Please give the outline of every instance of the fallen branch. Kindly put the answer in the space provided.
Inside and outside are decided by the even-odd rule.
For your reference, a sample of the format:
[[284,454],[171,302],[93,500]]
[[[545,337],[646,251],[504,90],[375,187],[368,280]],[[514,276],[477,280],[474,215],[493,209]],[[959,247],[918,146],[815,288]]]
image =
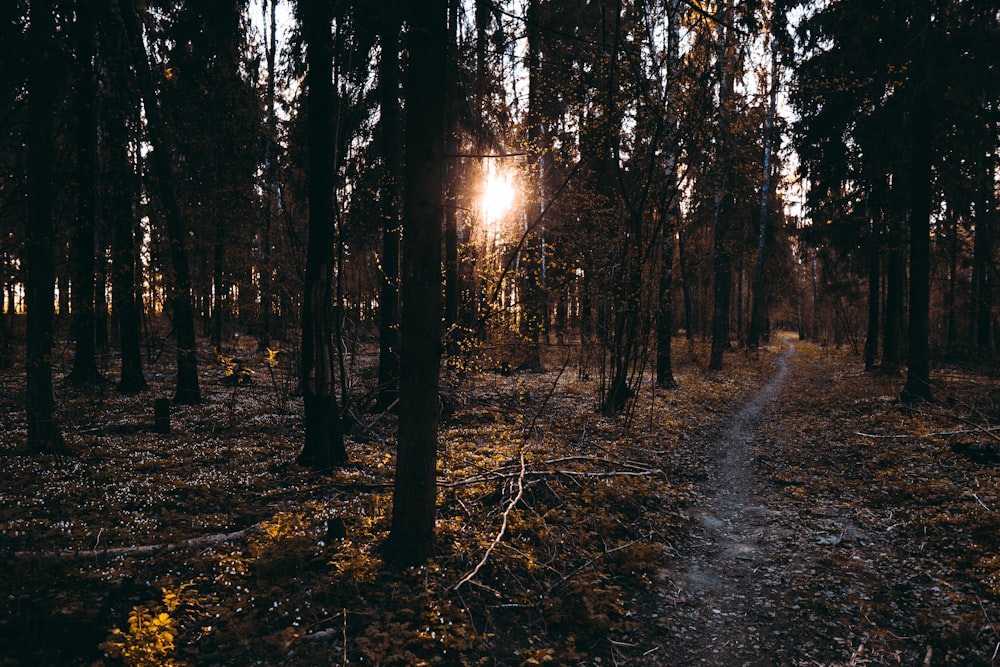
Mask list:
[[504,467],[488,473],[477,475],[452,482],[443,482],[438,484],[442,488],[456,488],[486,481],[519,477],[537,478],[563,476],[572,477],[599,478],[608,478],[620,476],[631,477],[638,477],[662,475],[663,470],[658,468],[639,470],[623,471],[592,472],[568,470],[535,470],[520,472],[504,472]]
[[479,563],[466,575],[453,586],[451,590],[456,590],[464,584],[474,578],[485,564],[494,548],[499,544],[505,533],[508,523],[510,514],[522,498],[524,489],[524,479],[526,471],[525,454],[525,447],[522,447],[520,453],[520,462],[521,468],[517,484],[518,489],[517,493],[508,504],[503,513],[501,527],[497,534],[487,549]]
[[988,506],[980,499],[976,493],[972,492],[971,494],[974,499],[987,511],[993,513],[991,512],[995,511]]
[[164,543],[160,544],[85,550],[68,550],[44,552],[18,551],[13,554],[17,558],[39,557],[44,558],[94,558],[102,556],[130,556],[172,551],[183,548],[213,544],[242,539],[259,531],[262,527],[259,522],[250,527],[230,533],[208,535],[172,543]]

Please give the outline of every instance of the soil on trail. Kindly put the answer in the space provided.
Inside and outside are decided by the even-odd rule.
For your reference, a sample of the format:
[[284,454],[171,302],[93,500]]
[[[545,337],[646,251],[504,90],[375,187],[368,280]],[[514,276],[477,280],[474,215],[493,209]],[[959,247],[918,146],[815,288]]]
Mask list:
[[[897,404],[897,380],[863,374],[813,346],[789,345],[776,359],[778,369],[750,401],[723,419],[719,427],[682,440],[675,455],[687,460],[700,456],[706,473],[694,483],[694,499],[686,511],[693,527],[686,539],[671,546],[666,566],[659,572],[655,646],[642,657],[645,665],[807,666],[888,665],[1000,665],[1000,613],[988,590],[995,586],[996,542],[999,527],[991,469],[955,455],[944,438],[965,437],[976,431],[949,427],[950,415],[932,406],[906,408]],[[972,406],[953,395],[952,402]]]
[[661,580],[674,591],[665,594],[668,607],[659,616],[666,621],[672,645],[663,649],[672,658],[664,663],[664,654],[656,657],[661,664],[759,665],[773,663],[774,638],[772,628],[775,612],[767,598],[779,584],[780,573],[773,565],[782,533],[774,528],[775,502],[756,480],[753,463],[755,434],[761,418],[771,407],[784,385],[796,349],[790,343],[778,360],[778,368],[767,384],[744,406],[736,411],[719,431],[699,443],[708,455],[717,461],[714,472],[705,485],[706,492],[692,508],[699,529],[693,534],[692,548],[675,566],[660,573]]

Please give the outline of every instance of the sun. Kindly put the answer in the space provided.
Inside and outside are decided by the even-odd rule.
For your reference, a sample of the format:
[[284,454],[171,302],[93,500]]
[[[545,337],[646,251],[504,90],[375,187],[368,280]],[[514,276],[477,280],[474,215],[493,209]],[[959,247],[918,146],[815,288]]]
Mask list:
[[515,189],[510,174],[491,168],[489,168],[485,175],[480,203],[480,207],[483,220],[489,226],[495,226],[507,213],[512,208],[515,197]]

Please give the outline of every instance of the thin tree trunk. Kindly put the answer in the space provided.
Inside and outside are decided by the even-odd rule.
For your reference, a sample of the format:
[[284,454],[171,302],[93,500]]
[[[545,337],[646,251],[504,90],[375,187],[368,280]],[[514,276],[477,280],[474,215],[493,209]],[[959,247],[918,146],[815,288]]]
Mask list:
[[759,213],[759,222],[757,252],[752,283],[752,310],[748,334],[747,346],[750,351],[757,350],[760,343],[762,323],[764,319],[764,305],[766,298],[764,280],[764,272],[768,232],[768,208],[770,192],[772,148],[776,110],[778,83],[779,48],[772,36],[771,53],[771,82],[769,103],[765,126],[763,169]]
[[[216,238],[212,248],[212,290],[211,313],[211,343],[216,350],[221,350],[223,335],[223,326],[228,305],[227,292],[224,282],[224,262],[225,248],[223,240],[222,222],[216,216]],[[216,207],[209,208],[216,208],[215,216],[220,215]]]
[[129,155],[129,110],[134,107],[128,93],[129,83],[127,56],[127,44],[121,15],[112,11],[107,21],[107,30],[105,39],[109,77],[109,91],[104,118],[107,172],[104,181],[105,211],[112,237],[112,306],[121,354],[118,392],[127,395],[137,394],[146,388],[146,382],[142,368],[139,311],[136,306],[135,276],[136,262],[133,204],[135,177]]
[[[978,193],[975,221],[975,236],[973,246],[973,282],[972,319],[970,329],[973,350],[983,353],[992,351],[993,285],[996,270],[993,264],[994,243],[992,222],[995,184],[994,177],[995,163],[994,148],[985,140],[980,150]],[[996,132],[984,133],[988,136],[995,136]]]
[[[456,155],[458,151],[458,97],[459,93],[457,82],[451,80],[447,91],[446,150],[447,199],[445,209],[445,304],[444,320],[446,328],[458,324],[460,296],[458,253],[458,159]],[[458,67],[458,12],[459,0],[449,0],[449,67]]]
[[153,149],[153,161],[165,216],[174,275],[173,293],[174,325],[177,347],[177,381],[174,402],[180,404],[197,404],[202,401],[197,372],[197,351],[191,281],[186,244],[187,228],[176,199],[171,162],[172,149],[166,135],[166,128],[155,92],[149,62],[138,19],[133,8],[129,7],[121,10],[135,64],[147,122],[146,126]]
[[275,148],[277,140],[276,97],[276,52],[277,44],[276,11],[278,0],[270,0],[265,6],[265,11],[269,10],[268,39],[266,50],[267,76],[266,97],[266,129],[264,162],[263,219],[259,240],[260,267],[259,272],[259,299],[258,348],[262,352],[270,347],[273,334],[273,321],[274,299],[272,294],[271,273],[272,227],[275,217],[278,200],[276,178],[277,174]]
[[[107,294],[109,267],[108,247],[109,243],[107,239],[109,232],[106,216],[102,216],[97,222],[95,229],[95,266],[94,317],[95,345],[103,354],[109,346],[109,320]],[[105,157],[99,152],[99,162],[104,163]]]
[[[660,244],[660,269],[658,277],[658,302],[656,328],[656,382],[662,388],[671,389],[677,386],[672,370],[671,348],[674,324],[673,302],[674,287],[673,268],[677,234],[680,227],[681,213],[679,203],[677,164],[677,142],[679,138],[679,119],[672,108],[675,99],[668,95],[664,100],[664,111],[673,116],[667,121],[668,127],[664,142],[668,156],[666,162],[665,178],[659,207],[662,224]],[[680,16],[680,0],[671,0],[667,5],[667,73],[668,79],[664,88],[668,90],[672,89],[679,64]]]
[[899,373],[902,359],[901,350],[902,325],[904,313],[903,305],[905,273],[902,232],[898,215],[890,211],[888,222],[889,227],[886,272],[885,312],[883,326],[883,345],[881,369],[888,374],[895,375]]
[[382,240],[381,277],[379,306],[380,314],[379,335],[380,345],[378,379],[380,405],[384,410],[397,400],[399,375],[399,299],[398,286],[399,274],[400,206],[401,129],[399,107],[400,20],[394,16],[386,24],[382,33],[380,69],[380,121],[383,168],[380,198],[382,214]]
[[[675,222],[670,222],[664,226],[661,243],[657,324],[657,342],[656,373],[657,383],[661,388],[668,389],[676,388],[677,384],[672,371],[671,345],[673,330],[673,267],[675,243]],[[671,221],[674,219],[671,211]]]
[[526,61],[525,65],[528,75],[527,145],[530,154],[524,201],[525,240],[518,274],[518,293],[520,304],[519,332],[527,341],[528,355],[522,366],[529,369],[539,369],[541,365],[539,345],[544,309],[541,304],[543,297],[541,282],[541,247],[540,231],[536,224],[540,219],[542,210],[541,193],[542,148],[541,143],[543,120],[541,106],[541,36],[539,0],[530,0],[527,9],[526,28],[527,36]]
[[729,49],[728,28],[730,12],[728,0],[724,0],[719,7],[719,41],[717,59],[717,75],[719,83],[719,115],[717,125],[718,140],[716,148],[714,171],[716,180],[714,198],[714,265],[712,339],[709,366],[709,370],[721,370],[723,363],[723,353],[730,348],[730,304],[732,285],[732,259],[729,246],[729,234],[733,175],[730,168],[730,119],[729,108],[732,85],[732,76],[728,70],[729,60]]
[[78,67],[77,112],[78,126],[77,139],[78,217],[72,240],[73,268],[72,308],[75,345],[73,368],[67,380],[79,386],[97,382],[101,379],[96,362],[95,329],[95,260],[94,255],[95,233],[95,206],[97,194],[96,174],[98,169],[97,150],[96,83],[94,69],[94,50],[96,22],[90,1],[77,2],[76,42]]
[[908,323],[907,377],[901,396],[903,401],[931,400],[929,340],[930,266],[930,223],[932,188],[932,138],[933,126],[931,108],[933,98],[928,92],[929,81],[924,80],[928,73],[926,45],[922,45],[913,67],[913,75],[920,92],[914,95],[911,112],[913,151],[912,160],[910,234],[910,309]]
[[946,347],[948,355],[956,355],[959,349],[958,338],[958,328],[956,308],[959,277],[958,267],[959,241],[958,237],[959,223],[958,217],[953,210],[949,209],[948,214],[950,221],[948,233],[948,284],[944,299],[945,315]]
[[420,564],[433,554],[435,541],[436,473],[439,398],[438,385],[441,350],[441,241],[444,150],[444,94],[446,90],[447,0],[424,0],[409,3],[410,45],[406,92],[406,138],[404,220],[402,256],[402,313],[398,442],[391,529],[383,549],[388,561],[404,566]]
[[687,250],[683,225],[678,224],[677,234],[678,254],[678,264],[681,275],[681,283],[684,306],[685,328],[685,334],[688,342],[693,342],[694,334],[693,296],[691,290],[689,265],[687,259]]
[[34,0],[30,6],[29,46],[32,50],[28,83],[28,215],[25,221],[25,244],[24,249],[26,324],[26,390],[27,446],[33,452],[65,451],[63,438],[56,420],[52,381],[52,341],[54,268],[53,253],[52,189],[53,117],[57,73],[55,62],[53,12],[51,0]]
[[866,198],[866,209],[870,223],[868,282],[868,322],[864,352],[865,370],[869,371],[875,368],[878,352],[879,316],[881,307],[880,300],[881,246],[879,241],[880,227],[878,220],[871,212]]
[[307,107],[309,223],[302,314],[302,344],[301,377],[305,415],[305,443],[297,462],[320,469],[326,469],[347,461],[335,388],[335,370],[336,356],[333,344],[335,245],[335,203],[334,199],[335,149],[334,121],[335,101],[332,66],[334,52],[331,31],[332,13],[330,5],[323,0],[304,0],[300,5],[307,58]]

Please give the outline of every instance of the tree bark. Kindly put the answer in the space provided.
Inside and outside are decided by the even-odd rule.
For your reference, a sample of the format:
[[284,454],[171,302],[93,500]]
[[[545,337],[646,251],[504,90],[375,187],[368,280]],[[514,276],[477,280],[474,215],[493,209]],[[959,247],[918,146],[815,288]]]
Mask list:
[[97,195],[98,146],[97,141],[98,126],[95,107],[97,90],[94,69],[94,49],[96,23],[91,2],[82,0],[77,3],[76,37],[78,73],[76,99],[78,125],[77,134],[78,217],[72,240],[73,270],[72,309],[75,349],[72,369],[67,379],[76,386],[96,383],[101,379],[96,360],[95,329],[95,206]]
[[105,43],[109,89],[104,113],[106,174],[104,180],[104,207],[112,238],[112,295],[113,321],[117,329],[121,354],[118,392],[127,395],[134,395],[145,389],[146,383],[142,368],[139,312],[136,302],[135,278],[136,256],[133,207],[135,178],[129,154],[129,112],[135,105],[128,93],[130,83],[127,56],[127,43],[122,16],[116,13],[116,5],[112,5],[112,11],[106,18]]
[[924,34],[919,47],[921,51],[914,59],[913,73],[917,89],[913,95],[911,112],[912,160],[910,223],[910,309],[908,323],[907,378],[900,398],[904,401],[931,400],[929,344],[930,263],[930,222],[932,191],[932,144],[933,130],[932,113],[933,97],[929,92],[927,44],[921,43],[928,38]]
[[164,122],[153,82],[149,61],[135,8],[120,8],[131,52],[136,67],[139,86],[144,104],[147,131],[152,148],[152,156],[165,218],[174,274],[172,305],[177,348],[177,378],[174,402],[180,404],[200,404],[201,395],[197,372],[197,351],[190,271],[187,252],[187,227],[180,211],[176,197],[171,160],[172,148],[167,136]]
[[263,202],[263,218],[258,241],[260,266],[259,271],[259,291],[258,350],[263,352],[270,347],[274,331],[273,315],[274,307],[274,299],[271,292],[272,288],[272,229],[278,202],[276,176],[277,172],[276,163],[277,122],[275,105],[276,101],[276,58],[277,44],[276,11],[278,0],[269,0],[265,6],[265,11],[269,12],[268,31],[266,50],[267,81],[266,88],[266,100]]
[[[378,379],[379,385],[378,401],[385,410],[398,399],[399,365],[399,285],[400,206],[401,128],[399,107],[400,59],[400,18],[392,14],[385,24],[381,37],[380,82],[380,122],[383,170],[380,197],[382,217],[382,247],[379,310],[379,339],[380,343]],[[387,11],[395,11],[394,6]]]
[[994,206],[995,174],[995,162],[994,149],[987,137],[997,135],[993,126],[993,132],[983,132],[984,138],[979,153],[978,178],[975,223],[975,236],[973,246],[973,275],[972,318],[970,326],[971,350],[987,354],[993,347],[992,325],[993,317],[993,284],[996,272],[993,262],[994,245],[992,219]]
[[768,230],[768,209],[770,193],[772,149],[777,98],[778,82],[779,48],[772,35],[771,54],[771,82],[768,111],[765,124],[763,171],[761,185],[761,198],[760,202],[757,253],[752,281],[752,309],[748,333],[747,346],[749,350],[754,351],[758,349],[760,343],[762,322],[764,318],[764,304],[766,299],[764,279]]
[[716,70],[719,83],[718,117],[716,130],[718,137],[715,156],[714,231],[714,267],[712,336],[709,370],[722,370],[723,353],[730,348],[730,303],[732,284],[732,260],[729,245],[729,234],[733,175],[730,168],[730,136],[731,132],[729,107],[732,88],[732,76],[729,70],[729,25],[731,13],[728,0],[719,6],[717,66]]
[[888,245],[887,252],[885,308],[883,327],[883,347],[881,367],[884,372],[890,375],[898,375],[901,364],[901,344],[905,277],[904,244],[898,213],[888,212]]
[[53,8],[50,0],[35,0],[30,6],[29,47],[32,51],[28,84],[28,215],[25,221],[25,242],[24,253],[26,324],[26,388],[27,446],[33,452],[65,451],[65,444],[56,420],[52,381],[52,329],[54,304],[53,293],[55,276],[53,254],[52,188],[53,120],[56,81]]
[[[445,210],[445,279],[445,295],[444,318],[445,326],[449,328],[459,323],[460,292],[458,248],[458,215],[459,163],[456,155],[458,151],[458,102],[459,92],[457,82],[449,77],[446,114],[446,186],[447,200]],[[458,68],[458,14],[459,0],[449,0],[449,12],[448,67]]]
[[302,344],[301,377],[305,414],[305,443],[297,462],[321,470],[347,462],[335,387],[335,368],[336,358],[333,342],[334,275],[336,258],[334,218],[335,139],[334,128],[335,96],[332,67],[334,52],[331,30],[333,6],[324,0],[304,0],[300,5],[307,60],[307,107],[309,223],[302,314]]
[[870,371],[875,368],[878,352],[878,347],[880,304],[881,246],[879,241],[880,233],[880,224],[876,215],[871,212],[870,207],[866,199],[866,210],[868,214],[870,233],[868,252],[868,320],[864,353],[865,371]]
[[444,106],[447,29],[447,0],[423,0],[409,3],[410,38],[406,93],[406,139],[404,217],[402,256],[402,305],[398,444],[391,530],[383,549],[388,561],[402,566],[420,564],[433,554],[435,539],[437,430],[439,405],[438,381],[441,352],[441,247],[444,129]]
[[540,0],[530,0],[526,10],[526,43],[525,66],[528,76],[528,106],[526,114],[526,138],[529,161],[525,180],[524,207],[525,237],[518,276],[519,332],[526,342],[527,355],[521,366],[527,369],[536,370],[542,368],[539,345],[545,313],[543,288],[541,282],[541,260],[542,246],[540,221],[542,210],[542,126],[543,122],[541,105],[542,49],[542,35],[540,23]]
[[678,224],[677,234],[678,256],[678,264],[681,275],[681,283],[684,306],[685,335],[688,342],[693,342],[694,336],[693,327],[694,329],[693,298],[690,280],[690,273],[687,254],[687,246],[683,226]]

